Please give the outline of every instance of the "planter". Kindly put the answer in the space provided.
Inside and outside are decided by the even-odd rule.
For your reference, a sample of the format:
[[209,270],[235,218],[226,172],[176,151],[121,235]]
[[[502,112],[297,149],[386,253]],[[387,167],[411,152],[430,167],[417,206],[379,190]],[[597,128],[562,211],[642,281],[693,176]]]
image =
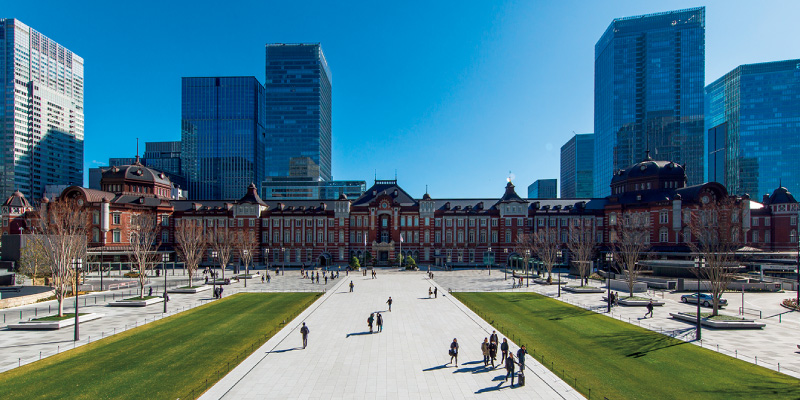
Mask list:
[[170,289],[169,288],[168,293],[189,294],[193,294],[213,289],[211,285],[204,285],[203,286],[193,287],[192,288],[186,287],[181,287]]
[[227,285],[238,282],[238,279],[234,278],[226,278],[224,279],[209,280],[207,283],[204,284],[209,285]]
[[[753,320],[748,320],[744,319],[740,320],[731,320],[727,321],[723,320],[710,320],[702,317],[700,321],[701,325],[718,329],[762,329],[766,324],[762,323],[758,323]],[[697,319],[696,315],[693,315],[685,313],[670,313],[670,316],[675,319],[691,323],[696,323]]]
[[145,307],[152,304],[160,303],[164,301],[164,297],[155,297],[150,299],[140,300],[122,300],[109,303],[108,306],[113,307]]
[[[618,303],[621,305],[628,306],[646,307],[650,302],[650,300],[633,300],[619,299]],[[666,303],[654,299],[652,302],[653,306],[662,306]]]
[[[547,285],[548,285],[547,281],[548,280],[539,278],[540,279],[534,279],[534,282],[538,284]],[[551,284],[550,282],[549,285],[558,285],[559,283],[557,279],[553,279]],[[561,281],[560,285],[565,285],[568,283],[565,281]]]
[[602,289],[594,287],[580,287],[566,286],[562,289],[568,292],[577,293],[602,293],[606,291]]
[[[16,324],[10,324],[6,327],[11,330],[55,330],[74,325],[75,321],[74,317],[58,321],[22,321]],[[79,315],[79,322],[82,323],[101,318],[105,314],[95,313],[86,313],[88,314]]]

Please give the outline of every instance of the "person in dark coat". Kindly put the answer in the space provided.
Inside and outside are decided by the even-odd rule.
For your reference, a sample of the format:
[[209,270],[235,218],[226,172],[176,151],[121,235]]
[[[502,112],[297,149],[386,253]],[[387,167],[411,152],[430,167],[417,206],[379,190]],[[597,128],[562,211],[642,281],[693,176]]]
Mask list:
[[350,291],[351,292],[353,292],[354,286],[352,279],[349,285]]
[[437,298],[438,296],[438,287],[434,287],[434,298]]
[[456,338],[454,338],[452,344],[451,342],[449,353],[451,357],[450,361],[446,364],[444,365],[449,365],[455,358],[455,366],[458,367],[457,359],[459,346]]
[[368,324],[370,332],[371,333],[373,333],[373,329],[374,315],[372,312],[368,318]]
[[389,299],[387,301],[388,307],[388,311],[391,312],[391,309],[393,301],[391,297],[389,297]]
[[489,338],[489,342],[492,343],[499,344],[498,334],[497,336],[496,331],[493,330],[493,331]]
[[514,376],[515,368],[515,364],[516,364],[513,357],[513,354],[509,354],[507,358],[505,360],[505,367],[507,371],[507,374],[504,380],[504,382],[508,380],[509,376],[511,379],[511,386],[513,387]]
[[509,346],[506,338],[504,338],[500,348],[502,355],[501,363],[504,363],[508,355],[509,350]]
[[381,314],[379,313],[377,313],[376,324],[377,322],[377,330],[378,332],[382,332],[383,323],[383,319]]
[[497,351],[498,347],[496,342],[491,342],[490,340],[489,345],[489,355],[492,367],[495,368],[495,362],[497,354]]
[[303,349],[305,349],[307,345],[307,340],[309,332],[309,330],[304,321],[300,331],[300,332],[302,336],[303,345]]
[[647,312],[644,317],[645,318],[647,318],[648,314],[649,314],[652,319],[653,315],[653,310],[654,308],[652,300],[650,300],[646,307],[647,308]]
[[527,353],[525,345],[522,345],[520,349],[518,350],[517,355],[519,366],[520,364],[520,369],[523,370],[525,365],[525,356]]
[[153,291],[152,287],[149,287],[148,296],[152,296],[152,291]]

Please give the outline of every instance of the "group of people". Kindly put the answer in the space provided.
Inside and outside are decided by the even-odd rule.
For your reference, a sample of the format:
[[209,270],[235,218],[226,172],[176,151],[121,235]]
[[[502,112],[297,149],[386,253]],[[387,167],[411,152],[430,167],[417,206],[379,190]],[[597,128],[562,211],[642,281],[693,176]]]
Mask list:
[[[376,279],[377,275],[377,273],[374,269],[372,270],[371,271],[371,277],[372,279]],[[367,270],[366,267],[363,271],[363,276],[367,276]]]
[[377,326],[377,332],[382,332],[383,324],[383,318],[380,312],[375,312],[377,313],[371,313],[367,320],[370,332],[371,333],[373,333],[373,324],[374,322]]
[[610,292],[609,297],[608,295],[607,302],[608,300],[610,306],[619,306],[619,293],[617,292]]
[[[315,274],[313,270],[310,274],[306,271],[301,271],[301,277],[304,279],[310,279],[312,283],[316,283],[319,284],[321,279],[319,270]],[[329,271],[324,271],[322,274],[322,278],[324,279],[324,283],[327,284],[329,279],[332,280],[339,277],[339,271],[335,272],[331,271],[329,276]]]
[[[481,343],[481,351],[483,355],[484,366],[488,367],[490,363],[492,368],[496,368],[495,362],[499,348],[502,357],[500,364],[504,365],[506,372],[506,376],[504,382],[510,378],[512,388],[514,385],[514,379],[517,365],[520,371],[517,375],[519,387],[524,385],[524,377],[525,357],[527,353],[525,345],[523,345],[518,349],[515,361],[515,356],[509,350],[509,344],[505,337],[501,343],[495,330],[492,334]],[[458,359],[459,345],[455,337],[450,345],[449,352],[450,360],[446,365],[455,362],[455,366],[458,367]]]
[[432,295],[434,299],[438,297],[438,287],[432,287],[434,288],[429,287],[429,297],[430,299]]
[[221,299],[222,298],[223,288],[222,286],[217,286],[213,291],[213,298],[217,299]]

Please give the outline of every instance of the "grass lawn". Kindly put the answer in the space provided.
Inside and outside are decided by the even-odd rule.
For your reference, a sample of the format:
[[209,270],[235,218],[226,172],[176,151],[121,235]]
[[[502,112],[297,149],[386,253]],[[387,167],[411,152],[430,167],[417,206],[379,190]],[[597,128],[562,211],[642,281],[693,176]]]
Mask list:
[[526,345],[529,353],[586,396],[595,399],[659,399],[682,398],[705,399],[754,398],[800,398],[800,381],[786,375],[675,339],[533,293],[453,293],[453,295],[517,343]]
[[250,293],[235,295],[92,343],[0,374],[0,399],[54,399],[59,398],[82,399],[190,399],[197,397],[281,328],[284,318],[288,322],[322,295],[318,293]]

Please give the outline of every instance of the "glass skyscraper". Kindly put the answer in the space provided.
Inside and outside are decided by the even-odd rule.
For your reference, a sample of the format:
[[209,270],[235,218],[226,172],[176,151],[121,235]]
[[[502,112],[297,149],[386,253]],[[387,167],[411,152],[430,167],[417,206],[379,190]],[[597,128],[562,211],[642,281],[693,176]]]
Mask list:
[[191,199],[219,200],[240,198],[250,183],[260,183],[266,175],[264,157],[266,139],[264,111],[265,94],[264,88],[255,77],[183,77],[182,83],[181,166]]
[[18,189],[29,199],[38,199],[44,194],[46,185],[83,185],[84,119],[84,59],[16,19],[0,19],[0,80],[3,103],[0,107],[0,194],[4,199]]
[[706,87],[706,122],[707,180],[724,184],[729,192],[740,195],[748,194],[757,200],[760,195],[771,193],[781,184],[792,192],[800,193],[800,59],[741,65]]
[[534,199],[538,198],[543,199],[552,199],[557,198],[557,179],[539,179],[532,184],[528,186],[528,198]]
[[331,100],[331,74],[326,60],[319,44],[266,44],[266,128],[268,137],[266,155],[268,176],[289,176],[291,157],[309,157],[320,167],[320,180],[332,180],[331,161]]
[[561,148],[560,190],[562,198],[591,198],[593,193],[594,140],[594,134],[576,134],[566,143]]
[[704,7],[616,19],[612,22],[595,46],[595,142],[594,197],[603,197],[611,194],[609,185],[614,171],[625,168],[644,159],[647,149],[654,159],[673,161],[685,165],[689,185],[702,183],[703,177],[704,86],[705,34]]

